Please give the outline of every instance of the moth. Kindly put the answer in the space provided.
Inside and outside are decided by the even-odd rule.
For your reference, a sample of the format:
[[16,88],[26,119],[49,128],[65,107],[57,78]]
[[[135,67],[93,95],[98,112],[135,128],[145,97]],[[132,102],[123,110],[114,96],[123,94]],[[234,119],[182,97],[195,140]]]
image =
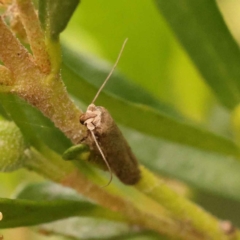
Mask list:
[[80,123],[86,126],[88,131],[87,137],[83,141],[82,143],[86,143],[89,147],[90,151],[94,152],[94,155],[101,156],[100,159],[105,162],[107,168],[110,173],[110,178],[108,183],[106,186],[110,184],[112,180],[113,172],[119,179],[119,180],[125,184],[130,185],[137,183],[140,178],[140,171],[138,167],[138,163],[136,158],[131,149],[120,130],[116,124],[108,111],[103,107],[99,106],[95,106],[94,102],[95,102],[101,91],[109,79],[112,74],[118,63],[126,43],[127,39],[124,42],[117,59],[112,69],[100,88],[97,93],[92,102],[88,107],[86,112],[80,116]]

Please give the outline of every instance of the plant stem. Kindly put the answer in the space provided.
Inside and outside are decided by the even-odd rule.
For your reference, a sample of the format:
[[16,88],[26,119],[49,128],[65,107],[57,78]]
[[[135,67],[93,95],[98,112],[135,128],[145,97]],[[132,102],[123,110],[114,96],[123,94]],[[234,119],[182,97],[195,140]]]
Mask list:
[[0,84],[3,85],[11,86],[13,83],[13,79],[10,71],[9,70],[9,69],[2,65],[0,65]]
[[234,237],[230,236],[223,231],[220,226],[220,221],[210,214],[206,212],[201,208],[183,197],[179,195],[165,185],[163,180],[159,179],[146,169],[146,168],[142,166],[140,167],[142,176],[140,180],[135,186],[138,190],[145,194],[149,197],[156,201],[172,214],[173,219],[178,220],[185,224],[185,228],[191,228],[204,236],[203,239],[217,239],[215,240],[224,239],[240,239],[238,235],[239,233],[235,230]]
[[0,59],[4,64],[11,72],[14,78],[22,81],[28,77],[29,75],[38,74],[36,77],[38,77],[40,73],[36,70],[37,68],[31,60],[31,56],[15,37],[6,25],[3,20],[1,16],[0,18]]
[[32,105],[36,107],[46,116],[51,119],[58,128],[75,144],[82,140],[86,134],[86,127],[79,123],[79,117],[81,112],[71,100],[69,97],[62,81],[59,73],[51,72],[51,74],[46,75],[42,73],[32,60],[31,56],[27,51],[14,36],[0,17],[0,58],[6,67],[10,70],[14,80],[14,85],[11,91],[27,101]]
[[41,28],[39,20],[32,3],[32,1],[28,0],[16,0],[16,2],[18,9],[20,18],[23,24],[26,31],[28,40],[30,44],[34,57],[35,64],[42,70],[40,71],[47,74],[50,73],[51,69],[48,53],[47,53],[45,44],[44,40],[45,40],[44,34]]
[[[142,227],[153,230],[159,233],[169,235],[167,236],[176,237],[183,239],[202,240],[202,235],[196,235],[196,232],[192,231],[181,231],[182,227],[182,223],[172,219],[168,213],[160,208],[155,208],[155,213],[148,212],[148,209],[144,210],[139,208],[134,205],[134,202],[128,201],[119,196],[111,194],[105,189],[89,181],[83,174],[78,171],[72,163],[62,161],[59,156],[46,147],[43,147],[42,152],[44,152],[44,156],[33,148],[28,151],[30,161],[28,161],[26,167],[56,182],[72,188],[73,189],[94,201],[102,206],[107,208],[115,212],[118,212],[126,216],[129,222],[133,224],[136,224]],[[147,204],[151,204],[151,200],[144,202]]]

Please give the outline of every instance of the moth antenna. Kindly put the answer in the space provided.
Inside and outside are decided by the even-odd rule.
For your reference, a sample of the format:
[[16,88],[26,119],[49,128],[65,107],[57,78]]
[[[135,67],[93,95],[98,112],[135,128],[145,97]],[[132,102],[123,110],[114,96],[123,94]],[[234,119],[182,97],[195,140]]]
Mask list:
[[94,98],[92,102],[93,105],[94,103],[102,90],[107,82],[111,76],[119,61],[124,49],[126,44],[128,40],[128,38],[126,38],[119,53],[116,61],[110,72],[100,88],[99,89]]
[[101,147],[100,147],[93,131],[90,130],[91,133],[93,138],[100,153],[107,167],[110,174],[110,178],[107,184],[102,187],[107,187],[112,181],[113,175],[112,170],[103,152],[102,151]]

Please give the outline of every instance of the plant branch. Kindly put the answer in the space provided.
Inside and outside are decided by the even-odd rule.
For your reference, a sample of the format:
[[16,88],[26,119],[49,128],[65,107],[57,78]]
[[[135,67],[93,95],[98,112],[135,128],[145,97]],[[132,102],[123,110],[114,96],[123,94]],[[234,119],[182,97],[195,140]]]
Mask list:
[[141,209],[133,202],[123,199],[125,193],[119,194],[114,194],[109,192],[109,189],[105,189],[91,182],[70,163],[63,162],[59,156],[48,149],[43,150],[45,157],[34,149],[32,148],[28,153],[31,160],[27,163],[27,168],[33,170],[58,183],[68,186],[99,204],[115,212],[118,212],[126,216],[129,222],[133,224],[136,224],[144,228],[150,229],[162,234],[165,234],[172,237],[178,236],[181,239],[202,240],[202,235],[191,230],[182,231],[182,222],[174,220],[169,214],[169,213],[153,202],[145,197],[145,203],[150,206],[150,211],[147,209]]
[[135,187],[140,191],[157,202],[172,214],[173,219],[178,220],[182,222],[187,226],[189,226],[185,229],[190,228],[194,229],[200,233],[205,237],[202,239],[239,239],[239,231],[234,231],[234,233],[230,235],[224,231],[221,227],[221,221],[220,221],[210,214],[206,212],[201,208],[183,197],[179,195],[165,185],[163,180],[156,177],[144,167],[140,166],[142,177]]
[[[139,218],[135,216],[137,211],[132,208],[129,203],[126,202],[119,197],[118,197],[106,192],[104,189],[89,181],[83,174],[76,170],[73,164],[69,162],[64,162],[58,155],[54,153],[49,149],[45,148],[45,155],[49,155],[45,157],[33,148],[28,152],[29,158],[32,161],[28,161],[26,166],[28,169],[33,170],[50,179],[57,182],[74,189],[78,192],[91,199],[103,206],[108,208],[114,211],[121,212],[131,218],[134,223],[139,222]],[[49,156],[52,156],[51,159]]]
[[6,25],[3,20],[1,16],[0,18],[0,59],[4,64],[11,72],[13,75],[15,79],[22,80],[26,78],[30,73],[35,74],[37,73],[35,64],[33,63],[31,55],[27,52],[27,51],[15,37]]
[[15,83],[11,91],[27,101],[32,105],[38,108],[42,113],[53,121],[56,127],[57,127],[74,143],[78,143],[86,134],[86,129],[83,125],[79,124],[79,117],[81,112],[70,99],[64,86],[59,74],[54,73],[47,75],[40,71],[33,61],[32,57],[14,36],[1,18],[0,21],[0,58],[4,64],[11,72],[15,80]]
[[6,87],[7,85],[9,90],[10,89],[12,88],[8,86],[10,86],[13,85],[14,81],[14,80],[10,71],[9,70],[9,69],[2,65],[0,65],[0,86],[2,87]]
[[[123,213],[128,217],[130,222],[155,231],[184,239],[220,239],[224,240],[235,239],[239,239],[237,230],[231,236],[223,230],[218,220],[186,199],[178,195],[167,187],[162,181],[158,179],[146,169],[141,166],[142,179],[134,186],[148,197],[147,203],[155,204],[153,208],[156,212],[142,209],[133,201],[128,201],[123,199],[124,193],[120,196],[112,194],[106,190],[91,182],[81,173],[76,168],[72,163],[63,162],[61,158],[45,146],[40,145],[38,151],[33,148],[25,151],[31,161],[28,161],[26,167],[39,173],[47,177],[56,182],[72,188],[103,206],[115,211]],[[43,114],[50,118],[55,124],[74,143],[78,143],[87,135],[86,128],[79,123],[79,117],[81,113],[70,99],[65,89],[59,73],[58,65],[60,60],[57,61],[55,51],[59,54],[59,42],[49,41],[50,48],[47,52],[45,44],[39,21],[29,0],[16,0],[19,10],[21,19],[26,30],[28,37],[34,56],[34,58],[20,43],[5,24],[0,17],[0,58],[6,67],[6,76],[10,73],[13,77],[14,81],[14,85],[11,91],[26,100],[31,104],[41,110]],[[48,52],[51,52],[49,61]],[[50,62],[54,63],[51,67]],[[160,204],[164,209],[159,206]]]
[[19,12],[19,16],[23,24],[26,31],[28,40],[30,44],[33,54],[36,65],[40,68],[43,73],[50,73],[51,68],[48,54],[46,50],[44,33],[43,32],[41,28],[39,20],[32,3],[30,0],[16,0],[17,7]]

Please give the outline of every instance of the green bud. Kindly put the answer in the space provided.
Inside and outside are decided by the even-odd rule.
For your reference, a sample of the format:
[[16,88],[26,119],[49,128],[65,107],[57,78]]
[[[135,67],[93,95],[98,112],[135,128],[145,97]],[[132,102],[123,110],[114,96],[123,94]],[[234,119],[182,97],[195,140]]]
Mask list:
[[27,156],[25,155],[25,151],[27,147],[27,144],[26,144],[22,135],[18,127],[12,122],[0,119],[0,171],[4,172],[13,171],[18,169],[24,166],[25,161],[27,160]]
[[63,157],[64,160],[87,160],[89,159],[90,151],[88,146],[84,144],[80,144],[71,147],[64,152],[62,157]]

